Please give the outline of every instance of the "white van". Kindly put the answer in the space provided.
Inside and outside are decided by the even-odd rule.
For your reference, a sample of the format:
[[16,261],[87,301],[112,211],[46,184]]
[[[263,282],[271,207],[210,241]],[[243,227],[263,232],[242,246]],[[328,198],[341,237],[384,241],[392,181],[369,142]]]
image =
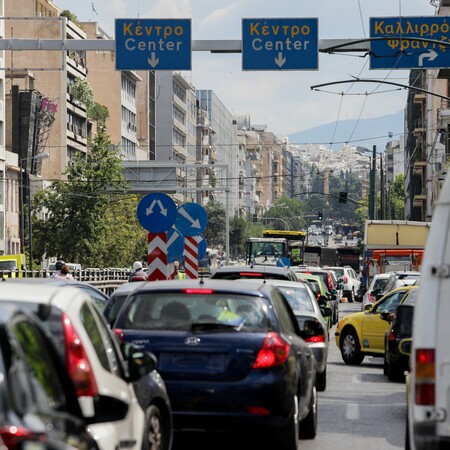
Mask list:
[[414,314],[412,347],[410,359],[411,367],[408,403],[409,437],[411,450],[438,449],[450,449],[450,270],[450,176],[447,176],[434,211],[422,266],[418,297]]

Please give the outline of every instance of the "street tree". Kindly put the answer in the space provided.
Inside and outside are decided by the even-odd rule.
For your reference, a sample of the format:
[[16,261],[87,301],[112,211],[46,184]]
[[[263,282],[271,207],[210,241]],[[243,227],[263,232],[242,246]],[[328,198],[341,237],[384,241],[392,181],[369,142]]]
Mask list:
[[137,256],[141,259],[145,242],[145,233],[139,225],[135,214],[137,203],[136,198],[126,195],[128,188],[121,171],[121,162],[118,149],[111,145],[110,139],[103,127],[99,128],[86,153],[81,152],[75,153],[71,162],[64,173],[66,179],[56,181],[49,187],[37,193],[34,198],[34,209],[36,213],[33,219],[33,234],[35,253],[79,263],[89,267],[118,267],[129,266],[131,261]]
[[226,211],[223,205],[217,201],[211,200],[213,201],[209,201],[205,207],[208,217],[208,223],[206,228],[203,233],[209,247],[216,248],[220,246],[224,247],[226,239],[225,238],[226,227],[225,223],[226,219]]

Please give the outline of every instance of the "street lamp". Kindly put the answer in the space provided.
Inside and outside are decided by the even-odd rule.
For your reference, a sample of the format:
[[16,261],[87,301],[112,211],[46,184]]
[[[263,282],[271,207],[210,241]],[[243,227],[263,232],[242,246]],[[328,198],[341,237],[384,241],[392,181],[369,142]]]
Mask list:
[[32,221],[31,198],[31,194],[30,173],[25,166],[26,161],[39,160],[45,159],[49,157],[49,153],[41,153],[34,156],[20,159],[19,161],[21,174],[20,193],[21,209],[20,207],[21,221],[21,245],[23,249],[25,238],[25,216],[24,212],[25,198],[25,189],[27,192],[28,224],[28,236],[29,264],[31,273],[31,277],[33,277],[33,255],[32,232]]

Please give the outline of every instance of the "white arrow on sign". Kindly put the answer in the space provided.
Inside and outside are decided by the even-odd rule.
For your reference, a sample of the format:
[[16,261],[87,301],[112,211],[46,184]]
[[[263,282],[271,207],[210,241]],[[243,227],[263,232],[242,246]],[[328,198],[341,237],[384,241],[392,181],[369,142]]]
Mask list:
[[179,213],[191,223],[191,227],[200,229],[201,227],[199,220],[197,219],[194,220],[184,208],[179,208]]
[[176,240],[180,235],[179,233],[175,232],[173,232],[168,242],[167,243],[167,247],[170,247]]
[[430,62],[434,60],[438,55],[437,51],[431,50],[427,53],[422,53],[419,57],[418,64],[419,66],[423,66],[423,61],[425,58],[429,60]]
[[287,59],[283,57],[282,52],[279,52],[277,58],[275,58],[275,63],[280,67],[281,67],[285,64],[286,60]]
[[155,52],[152,52],[151,54],[151,58],[148,58],[148,62],[151,67],[155,67],[159,62],[159,58],[156,58]]
[[160,209],[160,214],[167,216],[167,209],[163,207],[162,201],[154,199],[150,206],[147,208],[146,209],[146,215],[148,216],[154,213],[153,209],[156,203],[158,205]]

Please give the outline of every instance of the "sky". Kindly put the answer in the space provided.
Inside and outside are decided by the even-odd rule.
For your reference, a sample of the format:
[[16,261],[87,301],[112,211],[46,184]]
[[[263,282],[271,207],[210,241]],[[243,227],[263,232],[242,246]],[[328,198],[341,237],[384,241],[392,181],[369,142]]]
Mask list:
[[[229,54],[214,54],[204,51],[192,51],[192,70],[184,73],[196,89],[212,89],[228,110],[235,115],[249,114],[252,125],[266,125],[266,129],[280,136],[287,135],[340,120],[377,117],[396,113],[405,107],[407,91],[373,83],[340,84],[324,88],[320,91],[312,90],[310,86],[346,80],[356,77],[390,81],[408,85],[408,70],[369,70],[369,57],[360,53],[331,55],[319,52],[319,70],[260,71],[242,70],[242,57],[241,53]],[[259,0],[78,0],[53,0],[60,9],[67,9],[78,16],[79,21],[96,21],[111,37],[115,37],[115,19],[128,18],[191,19],[192,40],[241,40],[242,19],[263,18],[318,18],[319,28],[318,33],[319,39],[358,39],[369,37],[369,17],[411,16],[432,16],[436,12],[429,0],[279,0],[273,1]],[[401,134],[402,130],[389,130],[396,135]]]

